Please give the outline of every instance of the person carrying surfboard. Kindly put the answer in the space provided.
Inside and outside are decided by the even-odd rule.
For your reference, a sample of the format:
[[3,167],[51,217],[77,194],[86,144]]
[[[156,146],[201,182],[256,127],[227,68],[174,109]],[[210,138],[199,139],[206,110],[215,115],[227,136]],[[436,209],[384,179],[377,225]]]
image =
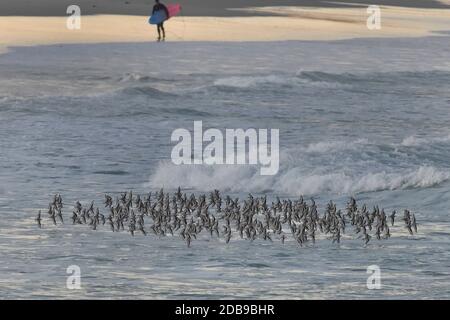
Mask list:
[[[165,12],[166,16],[166,21],[169,17],[169,12],[166,6],[158,1],[160,0],[155,0],[155,4],[153,8],[152,15],[156,13],[155,12],[162,10]],[[164,41],[165,37],[165,32],[164,25],[164,21],[161,22],[157,24],[158,37],[158,41],[161,40],[161,30],[162,32],[162,38]]]

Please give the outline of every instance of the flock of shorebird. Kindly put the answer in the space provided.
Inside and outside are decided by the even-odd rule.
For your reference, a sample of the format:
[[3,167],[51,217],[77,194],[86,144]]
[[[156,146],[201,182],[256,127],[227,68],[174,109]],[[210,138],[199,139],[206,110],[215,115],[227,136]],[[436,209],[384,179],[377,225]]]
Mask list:
[[[395,225],[396,211],[387,216],[384,210],[376,206],[370,212],[364,204],[359,208],[355,199],[351,197],[344,212],[336,208],[336,204],[330,201],[321,216],[314,200],[307,202],[301,197],[296,200],[282,200],[278,198],[269,205],[266,197],[254,197],[250,194],[246,200],[233,199],[227,195],[224,199],[218,190],[197,196],[193,194],[189,196],[178,188],[175,194],[165,193],[162,189],[154,194],[149,193],[145,198],[127,191],[114,199],[106,194],[104,203],[108,215],[103,215],[93,201],[85,208],[78,200],[75,204],[71,219],[72,224],[88,225],[94,231],[101,225],[109,225],[112,232],[128,231],[133,237],[137,232],[146,235],[150,232],[158,236],[175,235],[182,237],[188,246],[204,231],[212,237],[222,238],[228,243],[234,236],[253,241],[259,239],[272,241],[278,238],[283,244],[289,233],[301,246],[314,242],[320,233],[334,242],[340,243],[342,237],[350,224],[355,234],[367,244],[373,238],[380,240],[391,237],[390,228]],[[48,208],[48,215],[53,224],[64,223],[62,212],[63,202],[61,195],[56,194]],[[417,232],[417,223],[415,215],[408,210],[404,210],[403,217],[404,226],[411,235]],[[40,210],[35,220],[41,229],[43,217]]]

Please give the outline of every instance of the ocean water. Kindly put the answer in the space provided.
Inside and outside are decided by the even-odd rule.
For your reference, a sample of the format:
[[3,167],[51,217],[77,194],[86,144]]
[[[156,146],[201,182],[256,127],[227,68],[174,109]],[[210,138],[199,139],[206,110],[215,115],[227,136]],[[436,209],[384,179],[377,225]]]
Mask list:
[[[450,37],[444,36],[414,39],[366,39],[329,42],[213,43],[175,43],[68,45],[14,48],[0,57],[0,298],[151,298],[288,299],[371,298],[394,299],[450,298]],[[392,229],[393,238],[383,241],[372,241],[365,247],[361,239],[349,237],[337,245],[323,239],[302,248],[290,237],[284,245],[279,242],[247,241],[235,236],[228,245],[223,240],[200,238],[189,249],[179,237],[131,236],[126,233],[111,233],[108,226],[92,232],[87,226],[55,225],[44,219],[42,230],[33,221],[39,209],[45,210],[54,193],[61,193],[65,206],[64,211],[67,221],[76,199],[87,205],[92,199],[102,208],[103,193],[115,194],[127,190],[142,193],[161,189],[174,191],[178,186],[197,194],[217,188],[223,193],[244,199],[250,193],[285,198],[314,197],[321,213],[331,199],[342,209],[351,195],[370,207],[377,204],[389,211],[408,208],[417,216],[419,233],[411,237],[400,224]],[[260,176],[258,168],[247,166],[174,166],[170,161],[172,131],[178,128],[193,129],[193,122],[201,120],[205,128],[274,128],[280,130],[280,170],[276,176]],[[66,268],[77,264],[81,269],[82,290],[68,290]],[[368,265],[378,265],[381,269],[381,290],[369,290],[366,285]]]

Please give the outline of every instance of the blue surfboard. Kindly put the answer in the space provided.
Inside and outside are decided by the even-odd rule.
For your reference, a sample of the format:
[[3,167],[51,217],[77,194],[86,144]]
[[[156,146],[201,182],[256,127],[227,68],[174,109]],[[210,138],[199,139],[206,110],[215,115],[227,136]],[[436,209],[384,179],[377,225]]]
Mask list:
[[163,22],[168,19],[167,18],[166,14],[164,10],[158,10],[150,17],[149,22],[151,24],[158,24]]

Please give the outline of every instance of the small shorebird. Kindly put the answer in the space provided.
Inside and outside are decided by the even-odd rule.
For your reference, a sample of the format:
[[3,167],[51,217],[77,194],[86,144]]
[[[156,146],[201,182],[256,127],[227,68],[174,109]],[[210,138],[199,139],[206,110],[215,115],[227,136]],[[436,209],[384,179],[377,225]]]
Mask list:
[[391,226],[395,226],[394,225],[396,213],[395,209],[390,216]]
[[37,223],[39,228],[42,228],[41,220],[42,221],[41,215],[41,211],[40,209],[35,220]]

